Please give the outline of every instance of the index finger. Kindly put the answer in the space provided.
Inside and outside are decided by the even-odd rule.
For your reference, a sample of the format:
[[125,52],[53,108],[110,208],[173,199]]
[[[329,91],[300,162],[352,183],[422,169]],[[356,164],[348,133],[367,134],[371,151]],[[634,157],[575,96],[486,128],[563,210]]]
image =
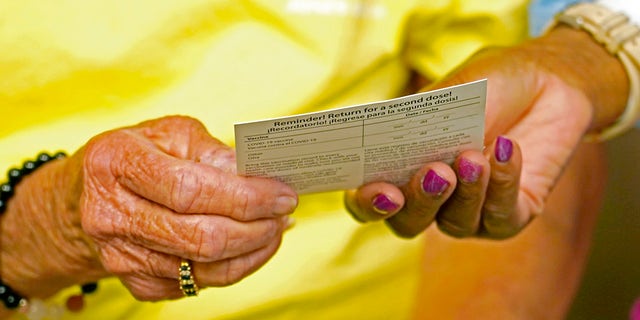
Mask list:
[[397,213],[388,219],[386,221],[396,234],[402,237],[410,238],[416,236],[426,229],[435,219],[437,212],[444,203],[451,195],[456,186],[457,182],[455,174],[449,165],[441,162],[433,162],[423,167],[415,174],[407,185],[403,187],[406,198],[404,207]]
[[[297,196],[293,189],[283,183],[271,179],[240,177],[227,170],[191,160],[178,159],[159,150],[143,138],[125,130],[111,133],[113,138],[122,148],[120,152],[113,154],[108,167],[118,183],[140,196],[180,213],[197,213],[201,214],[212,213],[228,216],[234,219],[244,221],[293,213],[297,204]],[[103,161],[104,152],[89,153],[86,160],[91,162],[93,157],[98,157],[97,161]],[[228,148],[221,148],[220,152],[234,152]]]

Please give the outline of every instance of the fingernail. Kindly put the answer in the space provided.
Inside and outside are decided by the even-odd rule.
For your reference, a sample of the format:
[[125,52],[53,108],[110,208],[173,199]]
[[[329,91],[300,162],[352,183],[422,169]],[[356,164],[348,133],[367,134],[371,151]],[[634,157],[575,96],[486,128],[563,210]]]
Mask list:
[[296,222],[296,219],[290,216],[283,217],[284,220],[285,218],[284,225],[285,223],[284,230],[287,231],[291,229],[295,226]]
[[284,215],[289,214],[294,212],[297,206],[298,201],[295,197],[287,196],[281,196],[276,199],[275,205],[273,209],[273,213],[276,215]]
[[458,173],[462,181],[468,183],[475,183],[479,178],[482,172],[483,167],[465,158],[461,158],[458,164]]
[[500,136],[497,139],[495,150],[495,156],[498,161],[503,163],[509,161],[512,155],[513,151],[513,145],[512,141],[507,138]]
[[429,170],[423,179],[422,183],[422,187],[425,192],[431,194],[435,195],[439,195],[443,193],[447,189],[449,185],[448,181],[441,177],[433,170]]
[[388,214],[397,210],[399,206],[395,203],[390,200],[386,195],[382,194],[377,194],[374,198],[372,202],[374,210],[378,213],[382,215],[384,215]]

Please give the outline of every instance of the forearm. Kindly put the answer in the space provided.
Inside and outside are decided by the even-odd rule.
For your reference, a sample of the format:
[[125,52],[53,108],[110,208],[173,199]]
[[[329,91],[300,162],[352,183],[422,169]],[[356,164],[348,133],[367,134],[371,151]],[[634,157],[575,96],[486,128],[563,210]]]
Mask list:
[[23,178],[18,184],[1,221],[1,230],[2,256],[0,268],[3,281],[23,296],[30,298],[44,298],[52,295],[61,289],[84,280],[88,272],[96,267],[91,262],[92,252],[85,236],[81,231],[78,203],[81,174],[76,168],[80,168],[77,163],[81,159],[69,158],[49,162]]

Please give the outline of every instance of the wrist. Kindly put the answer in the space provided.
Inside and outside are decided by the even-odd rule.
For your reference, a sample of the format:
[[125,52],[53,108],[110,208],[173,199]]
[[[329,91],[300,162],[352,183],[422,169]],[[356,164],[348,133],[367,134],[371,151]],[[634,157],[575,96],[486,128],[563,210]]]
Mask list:
[[79,219],[77,180],[81,179],[81,173],[71,168],[75,159],[59,159],[45,164],[24,178],[19,182],[2,218],[0,238],[2,246],[0,269],[3,281],[12,287],[15,291],[28,298],[47,298],[65,287],[84,281],[95,260],[91,247],[81,231]]
[[544,53],[540,56],[547,60],[552,61],[547,67],[570,85],[582,91],[591,103],[592,111],[592,116],[588,131],[596,132],[611,125],[618,119],[625,109],[630,91],[628,78],[623,65],[616,57],[611,54],[587,32],[560,25],[548,32],[545,36],[532,41],[532,45],[539,47]]

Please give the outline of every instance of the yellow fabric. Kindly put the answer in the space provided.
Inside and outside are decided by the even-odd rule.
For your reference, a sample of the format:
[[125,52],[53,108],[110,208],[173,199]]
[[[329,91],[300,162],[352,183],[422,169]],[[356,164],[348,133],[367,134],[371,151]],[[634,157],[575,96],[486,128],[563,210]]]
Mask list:
[[[441,77],[481,46],[512,44],[526,35],[525,1],[415,0],[256,0],[252,1],[180,0],[92,0],[34,1],[0,1],[0,168],[8,168],[44,149],[74,151],[98,132],[169,114],[186,114],[202,120],[214,136],[232,144],[233,123],[389,98],[401,94],[412,68],[433,79]],[[420,239],[409,241],[394,238],[383,224],[358,225],[342,208],[342,195],[338,192],[301,197],[295,228],[287,233],[279,253],[263,268],[235,286],[203,290],[198,298],[156,303],[135,302],[115,279],[101,281],[99,291],[88,298],[88,308],[80,314],[67,314],[64,319],[300,319],[401,319],[409,317],[419,270]],[[61,302],[69,293],[62,292],[57,298]]]

